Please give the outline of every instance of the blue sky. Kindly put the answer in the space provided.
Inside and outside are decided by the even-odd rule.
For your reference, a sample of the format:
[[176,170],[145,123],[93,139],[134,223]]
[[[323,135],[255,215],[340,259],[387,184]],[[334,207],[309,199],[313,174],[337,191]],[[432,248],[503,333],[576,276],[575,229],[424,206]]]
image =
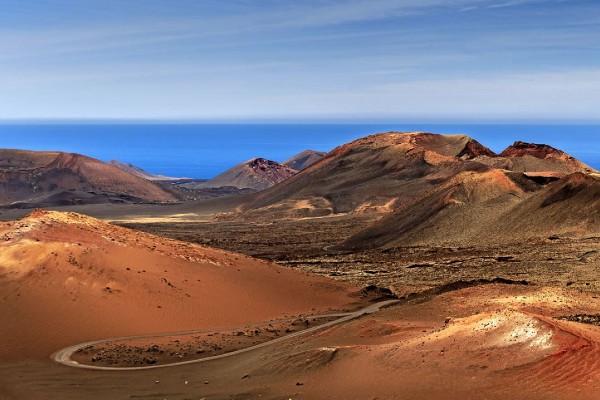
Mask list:
[[0,0],[0,119],[188,119],[202,121],[424,121],[599,121],[597,108],[600,103],[600,2],[594,0],[229,0]]

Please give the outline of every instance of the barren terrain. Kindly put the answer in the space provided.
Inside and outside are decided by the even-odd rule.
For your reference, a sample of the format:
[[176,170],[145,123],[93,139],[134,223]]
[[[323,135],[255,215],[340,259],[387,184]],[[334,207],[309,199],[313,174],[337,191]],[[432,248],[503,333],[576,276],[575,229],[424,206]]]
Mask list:
[[2,210],[0,229],[0,316],[0,399],[90,399],[528,399],[597,399],[600,391],[600,285],[599,174],[567,154],[549,146],[517,142],[499,155],[466,136],[394,132],[370,136],[340,147],[288,179],[260,193],[169,204],[101,204],[55,207],[59,211]]

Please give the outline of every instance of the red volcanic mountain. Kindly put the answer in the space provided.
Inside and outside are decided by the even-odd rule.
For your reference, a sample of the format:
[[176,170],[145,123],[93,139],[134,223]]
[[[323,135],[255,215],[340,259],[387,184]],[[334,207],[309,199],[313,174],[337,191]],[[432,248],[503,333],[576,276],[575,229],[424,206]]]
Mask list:
[[0,154],[0,203],[11,204],[16,203],[23,207],[38,205],[48,206],[66,204],[93,203],[111,201],[126,201],[169,202],[176,200],[174,196],[153,183],[104,162],[78,154],[59,152],[41,152],[1,149]]
[[[554,232],[573,232],[594,229],[598,206],[595,196],[597,183],[593,169],[565,153],[550,146],[517,142],[498,155],[478,142],[464,135],[445,136],[427,133],[403,133],[391,132],[366,137],[337,148],[316,164],[274,187],[256,195],[242,207],[242,213],[229,217],[252,219],[322,216],[340,213],[375,212],[383,217],[346,241],[342,247],[355,249],[420,244],[464,244],[470,241],[513,240],[539,235],[550,235]],[[553,203],[551,198],[561,198]]]
[[298,172],[286,165],[262,158],[255,158],[240,164],[205,182],[193,182],[181,185],[189,189],[200,189],[226,187],[234,187],[240,189],[251,189],[259,191],[269,188],[283,181],[296,174]]
[[485,172],[494,168],[476,160],[480,158],[492,158],[496,156],[491,150],[465,135],[444,136],[426,133],[405,133],[391,132],[369,136],[336,148],[316,164],[278,185],[257,195],[244,207],[247,217],[266,215],[295,216],[311,216],[363,211],[389,211],[401,204],[417,197],[460,172],[471,171]]

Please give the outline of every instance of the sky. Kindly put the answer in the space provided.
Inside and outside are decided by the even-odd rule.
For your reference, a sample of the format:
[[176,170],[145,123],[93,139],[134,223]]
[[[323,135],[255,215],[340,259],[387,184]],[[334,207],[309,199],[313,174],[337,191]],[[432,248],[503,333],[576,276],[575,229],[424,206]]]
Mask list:
[[600,1],[594,0],[147,0],[0,0],[0,120],[177,120],[205,122],[267,121],[284,122],[342,121],[347,122],[401,121],[470,121],[599,122],[600,93]]

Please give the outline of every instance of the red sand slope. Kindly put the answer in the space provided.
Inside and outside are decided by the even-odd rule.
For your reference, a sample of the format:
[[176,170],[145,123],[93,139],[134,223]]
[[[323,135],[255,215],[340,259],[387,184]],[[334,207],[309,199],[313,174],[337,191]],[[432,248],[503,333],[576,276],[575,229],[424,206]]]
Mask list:
[[230,326],[260,322],[289,315],[323,312],[331,308],[343,308],[358,300],[349,294],[353,288],[327,279],[306,274],[236,254],[165,239],[111,225],[92,218],[72,213],[36,211],[23,220],[0,224],[0,316],[0,359],[44,358],[61,347],[89,339]]

